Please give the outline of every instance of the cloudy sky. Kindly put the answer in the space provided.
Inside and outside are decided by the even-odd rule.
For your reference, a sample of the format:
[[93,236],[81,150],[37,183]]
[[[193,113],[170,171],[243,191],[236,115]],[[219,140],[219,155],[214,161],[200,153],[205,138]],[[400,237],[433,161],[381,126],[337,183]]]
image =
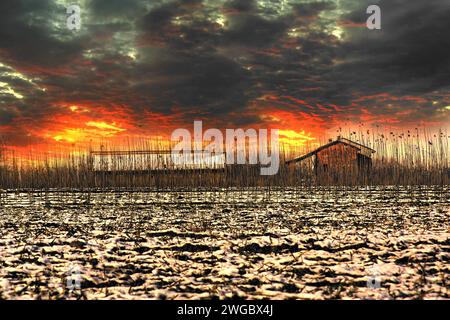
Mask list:
[[[344,126],[384,127],[402,130],[416,127],[449,128],[450,119],[450,1],[446,0],[308,0],[263,0],[245,1],[199,0],[171,1],[149,0],[1,0],[0,5],[0,135],[3,144],[11,148],[54,148],[85,145],[89,141],[112,140],[132,137],[163,136],[180,127],[191,128],[194,119],[204,120],[204,127],[229,128],[280,128],[284,135],[300,141],[308,141]],[[382,14],[382,30],[368,30],[365,24],[368,15],[365,9],[371,4],[379,4]],[[68,30],[66,6],[77,3],[81,9],[81,30]]]

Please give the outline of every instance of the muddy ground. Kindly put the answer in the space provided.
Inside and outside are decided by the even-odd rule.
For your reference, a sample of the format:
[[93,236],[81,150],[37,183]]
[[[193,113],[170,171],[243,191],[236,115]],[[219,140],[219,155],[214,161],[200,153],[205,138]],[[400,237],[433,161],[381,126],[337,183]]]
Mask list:
[[239,190],[142,192],[89,192],[74,191],[34,192],[2,191],[0,198],[0,298],[7,299],[124,299],[208,299],[212,298],[325,299],[394,299],[449,298],[450,270],[450,191],[448,187],[430,188],[402,188],[327,190],[315,189]]

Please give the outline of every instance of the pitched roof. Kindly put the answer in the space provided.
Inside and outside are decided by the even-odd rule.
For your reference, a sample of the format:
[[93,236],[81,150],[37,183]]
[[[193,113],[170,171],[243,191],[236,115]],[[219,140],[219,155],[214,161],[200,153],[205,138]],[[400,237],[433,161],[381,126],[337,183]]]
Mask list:
[[301,161],[312,156],[325,149],[337,144],[341,143],[349,146],[358,150],[360,153],[363,152],[371,154],[371,153],[375,153],[376,151],[368,147],[356,142],[350,140],[345,138],[339,138],[336,140],[328,143],[302,156],[286,161],[286,164],[297,162]]

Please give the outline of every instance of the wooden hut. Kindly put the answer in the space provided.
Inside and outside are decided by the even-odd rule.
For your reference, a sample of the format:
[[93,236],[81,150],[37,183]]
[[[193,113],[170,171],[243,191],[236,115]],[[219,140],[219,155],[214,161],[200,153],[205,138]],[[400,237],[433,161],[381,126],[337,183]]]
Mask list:
[[307,159],[313,158],[314,171],[317,176],[325,176],[338,178],[344,176],[360,176],[370,171],[372,165],[372,161],[371,157],[375,150],[356,142],[340,137],[338,139],[322,146],[302,156],[286,161],[287,165],[298,163]]
[[216,170],[224,169],[225,165],[225,153],[217,154],[213,153],[209,157],[205,157],[200,154],[196,157],[193,152],[187,155],[174,156],[170,150],[112,151],[100,151],[90,151],[90,166],[92,171],[99,173],[121,173],[134,174],[163,171],[198,170]]

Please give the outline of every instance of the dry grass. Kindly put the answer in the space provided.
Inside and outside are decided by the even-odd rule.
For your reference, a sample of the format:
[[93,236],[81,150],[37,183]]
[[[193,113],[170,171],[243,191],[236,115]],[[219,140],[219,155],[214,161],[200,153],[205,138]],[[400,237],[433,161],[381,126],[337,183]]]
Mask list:
[[[292,166],[283,165],[285,160],[299,156],[307,151],[305,146],[298,148],[286,148],[282,146],[279,173],[274,176],[261,176],[258,167],[249,165],[229,166],[215,170],[152,170],[152,168],[138,174],[129,172],[120,172],[115,170],[108,172],[97,172],[92,170],[92,161],[89,152],[78,150],[65,157],[32,157],[26,161],[14,157],[5,148],[0,154],[0,189],[34,189],[67,188],[85,189],[102,188],[121,189],[146,188],[171,190],[178,188],[216,188],[230,187],[247,189],[257,187],[306,187],[323,185],[449,185],[449,135],[443,131],[433,134],[417,130],[397,134],[390,132],[377,133],[373,132],[350,132],[343,136],[377,150],[373,157],[373,166],[370,172],[359,173],[345,172],[332,172],[328,178],[320,180],[315,176],[311,159]],[[127,145],[126,150],[170,150],[170,147],[159,142],[146,143]],[[112,148],[104,147],[105,150],[115,150]]]

